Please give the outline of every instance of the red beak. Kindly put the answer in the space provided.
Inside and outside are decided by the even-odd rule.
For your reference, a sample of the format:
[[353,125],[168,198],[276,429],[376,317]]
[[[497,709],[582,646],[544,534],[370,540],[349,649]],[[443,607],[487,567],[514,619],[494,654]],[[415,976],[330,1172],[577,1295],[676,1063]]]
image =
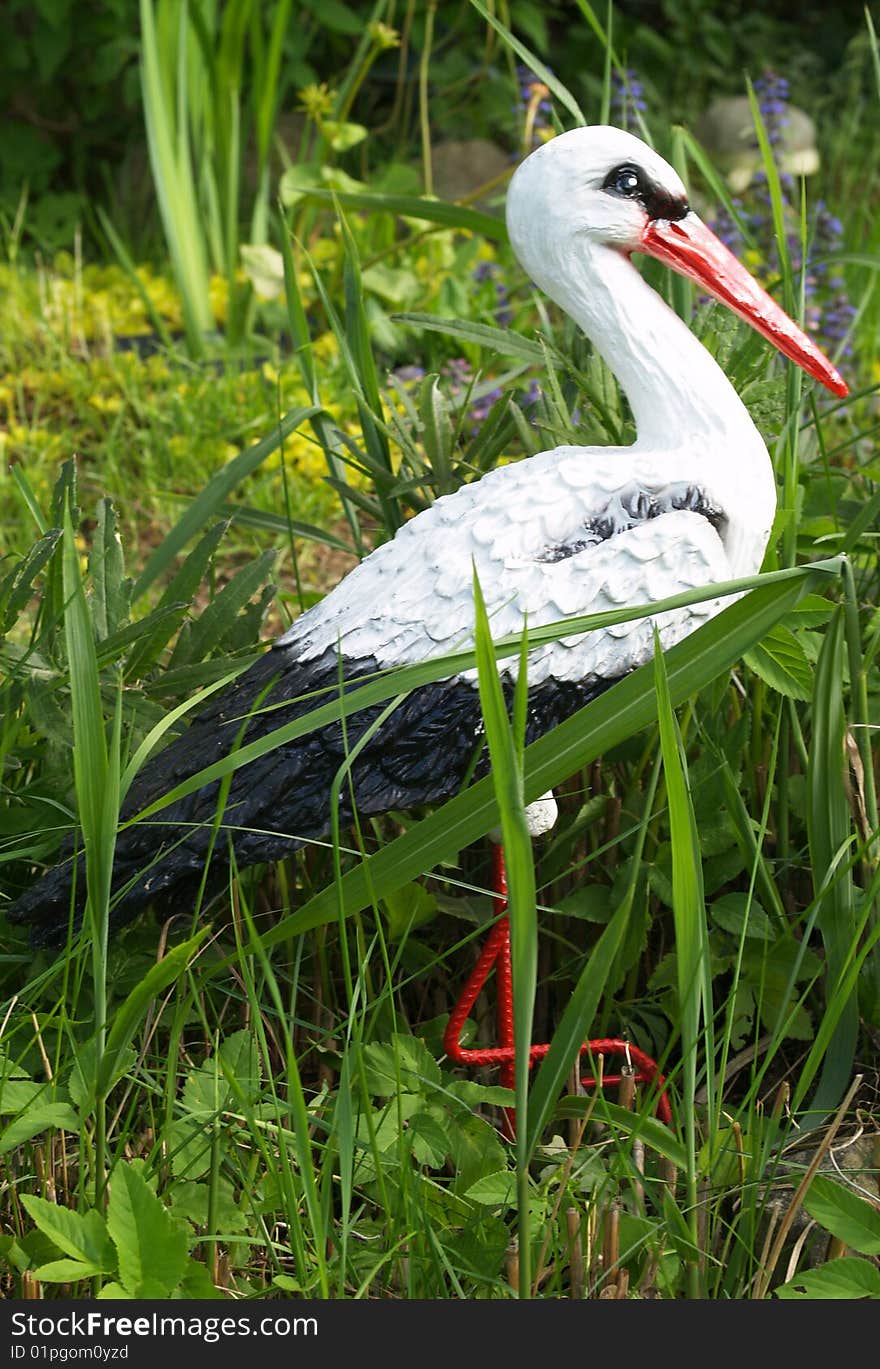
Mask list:
[[746,321],[786,356],[839,397],[848,396],[848,387],[836,369],[818,348],[759,285],[740,262],[693,212],[689,212],[682,220],[650,220],[643,233],[640,250],[658,259],[696,283]]

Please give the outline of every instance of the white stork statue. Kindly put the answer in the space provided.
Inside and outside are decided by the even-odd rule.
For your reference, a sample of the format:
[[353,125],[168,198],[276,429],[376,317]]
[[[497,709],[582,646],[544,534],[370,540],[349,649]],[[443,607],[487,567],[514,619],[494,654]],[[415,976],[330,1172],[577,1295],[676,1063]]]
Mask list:
[[[777,497],[769,453],[747,410],[710,354],[636,271],[631,254],[652,254],[720,300],[838,396],[848,392],[838,372],[689,208],[685,187],[672,167],[639,139],[614,127],[583,127],[556,137],[531,154],[514,174],[506,205],[513,250],[530,277],[580,324],[624,387],[637,424],[638,440],[626,448],[562,446],[497,469],[435,502],[379,547],[199,713],[185,734],[146,765],[128,796],[124,814],[131,816],[210,763],[311,709],[317,689],[334,691],[380,669],[424,660],[468,643],[475,619],[471,580],[476,567],[496,637],[575,615],[650,602],[760,570]],[[354,802],[362,817],[445,800],[459,791],[483,738],[476,682],[471,673],[414,690],[359,751],[351,775]],[[274,860],[329,830],[329,788],[344,758],[380,713],[370,707],[349,717],[345,740],[337,723],[278,748],[234,772],[223,815],[225,833],[213,843],[212,873],[222,876],[232,844],[239,866]],[[211,844],[219,791],[215,782],[163,809],[158,820],[124,827],[119,836],[114,877],[115,921],[124,921],[144,905],[177,903],[198,885]],[[644,619],[539,646],[529,657],[528,739],[535,738],[651,656],[653,623]],[[11,917],[30,924],[35,942],[63,936],[70,915],[71,861],[51,869],[13,904]],[[655,617],[664,648],[678,641],[721,607],[713,599]],[[351,790],[342,786],[342,821],[352,816]]]

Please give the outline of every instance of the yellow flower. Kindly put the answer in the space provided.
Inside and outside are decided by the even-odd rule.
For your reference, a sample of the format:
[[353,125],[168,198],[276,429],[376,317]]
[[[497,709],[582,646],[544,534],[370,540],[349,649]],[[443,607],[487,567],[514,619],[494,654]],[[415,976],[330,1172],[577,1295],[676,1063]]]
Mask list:
[[104,413],[113,414],[120,412],[123,406],[123,401],[121,396],[117,394],[113,395],[104,395],[100,393],[93,393],[87,397],[89,404],[100,412]]
[[335,92],[330,89],[326,82],[309,84],[298,92],[300,109],[304,111],[310,119],[318,123],[332,112],[335,96]]

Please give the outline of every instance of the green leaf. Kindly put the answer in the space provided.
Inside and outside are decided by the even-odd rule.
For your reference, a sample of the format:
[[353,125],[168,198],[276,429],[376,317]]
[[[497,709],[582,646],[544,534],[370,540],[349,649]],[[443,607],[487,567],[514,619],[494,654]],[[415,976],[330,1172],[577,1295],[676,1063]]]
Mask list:
[[[62,1251],[76,1261],[93,1266],[92,1272],[111,1272],[115,1267],[115,1253],[108,1237],[104,1219],[99,1212],[92,1210],[82,1214],[35,1196],[22,1194],[21,1203],[37,1226]],[[81,1273],[75,1277],[86,1277]]]
[[788,1300],[805,1299],[880,1299],[880,1271],[872,1262],[854,1257],[846,1257],[830,1261],[820,1267],[797,1274],[789,1282],[774,1290],[775,1297]]
[[96,637],[101,642],[118,630],[127,621],[132,583],[124,578],[124,562],[121,539],[118,532],[112,502],[105,498],[98,503],[96,528],[89,557],[89,567],[92,590],[90,597],[92,617]]
[[191,623],[184,647],[179,642],[169,662],[170,669],[202,660],[231,628],[238,614],[261,587],[270,573],[276,556],[275,550],[268,550],[241,568],[215,596],[195,621]]
[[804,1201],[804,1206],[811,1216],[834,1236],[861,1254],[875,1256],[880,1255],[880,1213],[873,1204],[844,1185],[822,1175],[817,1175],[812,1181]]
[[19,614],[32,599],[34,580],[50,559],[62,535],[61,529],[52,529],[38,540],[30,549],[24,558],[10,570],[0,583],[0,634],[7,632],[17,620]]
[[18,1117],[0,1132],[0,1154],[7,1154],[35,1136],[51,1128],[75,1132],[80,1130],[80,1120],[73,1108],[67,1103],[59,1102],[47,1103],[36,1104]]
[[[65,1283],[88,1279],[108,1271],[95,1263],[70,1259],[60,1259],[38,1266],[33,1272],[35,1277],[45,1283]],[[111,1248],[112,1259],[115,1267],[115,1254]]]
[[452,472],[455,436],[449,402],[440,387],[437,375],[429,375],[423,380],[419,396],[419,416],[421,420],[424,445],[437,495],[451,492],[455,485]]
[[773,937],[773,926],[767,914],[758,902],[742,892],[733,892],[721,896],[712,903],[710,913],[713,922],[727,932],[738,938],[742,935],[766,941]]
[[[677,981],[684,1079],[683,1106],[686,1118],[694,1119],[696,1072],[702,1022],[706,1059],[713,1060],[711,1029],[713,1019],[711,962],[708,945],[700,844],[688,776],[686,755],[671,701],[665,661],[655,629],[655,676],[658,699],[658,719],[668,806],[672,863],[672,891],[675,934]],[[694,1136],[688,1123],[688,1174],[695,1173]],[[708,1107],[712,1112],[713,1102],[710,1091]]]
[[[817,1112],[837,1106],[851,1077],[859,1026],[856,987],[845,991],[842,981],[857,944],[854,880],[845,860],[854,836],[851,813],[844,786],[844,745],[846,722],[843,702],[844,622],[842,606],[836,607],[817,663],[812,703],[812,735],[807,768],[807,825],[811,871],[818,908],[816,922],[822,934],[827,963],[826,1009],[822,1025],[823,1033],[834,1027],[821,1061],[822,1075],[811,1105]],[[821,1058],[812,1051],[801,1073],[794,1096],[796,1107],[811,1083]]]
[[791,630],[780,623],[766,634],[759,643],[743,656],[748,667],[772,688],[787,697],[803,701],[810,699],[813,682],[813,671],[802,646]]
[[351,122],[325,121],[322,126],[322,131],[328,138],[331,147],[337,151],[346,151],[362,142],[369,135],[366,126]]
[[367,1085],[370,1093],[383,1097],[392,1097],[397,1094],[401,1086],[411,1092],[422,1092],[426,1084],[439,1086],[441,1077],[439,1065],[423,1041],[419,1038],[396,1032],[390,1044],[380,1043],[370,1043],[363,1048],[363,1058],[367,1073]]
[[537,1144],[573,1062],[577,1058],[581,1045],[588,1036],[601,996],[622,943],[631,911],[631,898],[624,898],[621,902],[587,959],[553,1036],[548,1052],[542,1061],[532,1088],[529,1102],[528,1143],[530,1150]]
[[595,1098],[569,1095],[559,1100],[554,1112],[554,1118],[563,1120],[570,1117],[581,1117],[588,1109],[593,1120],[607,1123],[614,1131],[626,1135],[633,1135],[644,1141],[645,1146],[667,1159],[680,1170],[685,1170],[687,1165],[687,1153],[675,1133],[657,1118],[629,1111],[601,1097]]
[[507,242],[506,225],[501,217],[443,201],[396,194],[381,194],[338,188],[325,190],[302,184],[295,167],[282,175],[278,194],[285,205],[314,199],[329,206],[338,203],[342,208],[388,213],[445,227],[474,232],[493,241]]
[[166,1298],[173,1292],[183,1276],[188,1257],[186,1228],[169,1214],[138,1171],[131,1164],[119,1163],[112,1173],[107,1218],[107,1227],[117,1251],[120,1282],[129,1295],[139,1298]]
[[510,1170],[500,1170],[482,1177],[467,1189],[464,1196],[473,1201],[484,1206],[509,1208],[514,1204],[516,1193],[516,1174]]
[[437,898],[418,882],[412,882],[399,889],[388,894],[383,901],[390,938],[396,940],[430,921],[436,916],[438,909]]
[[457,340],[476,344],[498,354],[510,356],[533,363],[544,361],[544,351],[541,345],[510,330],[503,330],[487,325],[456,319],[444,318],[416,312],[392,315],[392,322],[414,325],[426,331],[439,333]]

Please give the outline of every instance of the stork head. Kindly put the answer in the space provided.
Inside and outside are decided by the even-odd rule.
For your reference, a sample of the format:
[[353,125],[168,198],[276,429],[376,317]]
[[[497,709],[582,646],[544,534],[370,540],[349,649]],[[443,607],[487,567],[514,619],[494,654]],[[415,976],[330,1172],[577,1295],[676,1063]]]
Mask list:
[[543,144],[520,165],[512,179],[507,198],[507,223],[512,246],[525,270],[543,288],[548,271],[558,280],[574,256],[599,245],[627,254],[642,252],[657,258],[736,312],[783,353],[838,396],[845,396],[849,389],[833,365],[690,208],[684,184],[672,166],[638,138],[610,125],[574,129]]

